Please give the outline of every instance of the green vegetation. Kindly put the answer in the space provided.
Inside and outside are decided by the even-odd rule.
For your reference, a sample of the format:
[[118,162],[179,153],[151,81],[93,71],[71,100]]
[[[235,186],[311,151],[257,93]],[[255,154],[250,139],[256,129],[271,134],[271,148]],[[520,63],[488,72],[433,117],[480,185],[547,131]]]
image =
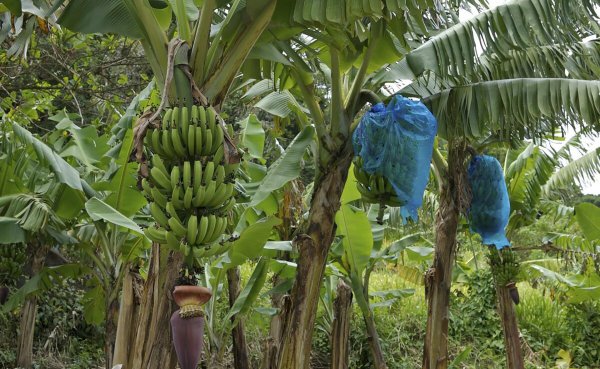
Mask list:
[[[77,368],[174,369],[177,361],[170,324],[174,286],[193,285],[209,288],[213,296],[201,307],[186,304],[181,310],[205,321],[202,368],[266,369],[351,368],[355,369],[562,368],[600,368],[600,196],[582,193],[580,184],[600,175],[600,148],[590,148],[600,132],[600,12],[591,0],[516,0],[492,8],[484,1],[411,0],[150,0],[0,0],[0,344],[0,368]],[[364,170],[352,147],[352,135],[363,113],[377,102],[388,102],[394,92],[424,102],[439,123],[429,178],[418,220],[404,224],[399,200],[388,179]],[[501,162],[511,207],[506,233],[513,247],[497,251],[470,230],[469,206],[474,192],[468,185],[466,171],[472,156],[485,152]],[[398,156],[397,161],[410,160],[410,152]],[[474,16],[463,21],[465,10]]]

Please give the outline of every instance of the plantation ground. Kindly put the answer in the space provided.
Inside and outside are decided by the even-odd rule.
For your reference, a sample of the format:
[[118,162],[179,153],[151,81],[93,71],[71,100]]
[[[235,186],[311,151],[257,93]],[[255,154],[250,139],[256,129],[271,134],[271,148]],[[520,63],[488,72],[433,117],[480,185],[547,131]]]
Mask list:
[[[541,285],[534,289],[527,283],[520,283],[521,302],[517,308],[526,350],[527,368],[554,368],[560,350],[568,351],[573,359],[572,368],[600,368],[600,349],[596,340],[600,335],[600,303],[569,305],[557,301],[555,291]],[[484,268],[468,276],[464,275],[453,290],[450,323],[451,328],[450,349],[454,361],[452,368],[478,368],[500,369],[505,367],[501,329],[494,306],[495,295],[490,273]],[[35,350],[35,368],[54,369],[79,369],[100,367],[102,363],[102,338],[100,329],[86,325],[83,320],[81,303],[76,299],[83,294],[72,288],[58,288],[42,297],[36,328],[39,332]],[[426,317],[426,304],[422,287],[403,281],[392,266],[376,270],[371,278],[371,292],[416,289],[413,295],[396,300],[388,307],[375,307],[376,320],[389,368],[397,369],[420,368]],[[351,368],[364,369],[372,367],[360,309],[355,306],[351,327]],[[269,321],[268,316],[255,312],[250,315],[246,326],[253,369],[259,367]],[[328,316],[325,307],[321,303],[314,346],[313,369],[329,368]],[[14,347],[17,315],[0,315],[0,368],[8,369],[15,355]],[[256,307],[269,307],[268,297],[263,295]],[[252,272],[251,266],[245,266],[241,272],[246,280]],[[222,368],[231,368],[229,353],[222,364]],[[375,298],[374,303],[382,301]]]

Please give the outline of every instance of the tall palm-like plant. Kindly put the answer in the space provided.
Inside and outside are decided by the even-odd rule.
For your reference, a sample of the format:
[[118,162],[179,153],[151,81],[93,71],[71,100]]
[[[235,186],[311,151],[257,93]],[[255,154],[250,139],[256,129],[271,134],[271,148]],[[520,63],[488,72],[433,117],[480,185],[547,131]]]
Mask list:
[[[449,141],[448,167],[443,160],[434,160],[443,180],[438,223],[436,261],[428,276],[430,306],[424,363],[424,367],[447,367],[447,323],[451,270],[459,214],[468,204],[462,201],[467,143],[490,138],[506,140],[528,136],[538,136],[560,124],[581,120],[588,128],[597,126],[600,106],[598,82],[585,80],[596,76],[597,54],[594,41],[582,44],[583,39],[594,34],[598,27],[592,2],[542,1],[522,0],[484,11],[470,20],[456,24],[452,15],[458,6],[470,4],[438,2],[436,8],[428,8],[429,2],[407,4],[373,1],[360,4],[350,1],[296,1],[290,16],[295,23],[308,27],[301,36],[276,44],[287,60],[277,65],[248,65],[244,72],[260,81],[246,95],[250,97],[266,95],[256,105],[267,111],[284,117],[293,112],[302,120],[308,112],[316,125],[318,147],[316,151],[317,173],[308,222],[304,230],[307,237],[298,238],[296,243],[300,251],[297,278],[293,288],[281,355],[281,367],[286,368],[307,367],[318,291],[328,250],[333,236],[333,222],[352,153],[349,143],[353,119],[366,101],[378,101],[377,94],[385,83],[402,79],[412,81],[401,93],[425,100],[439,120],[441,136]],[[314,90],[320,87],[330,91],[323,100]],[[361,23],[352,17],[355,9],[362,9]],[[555,63],[547,55],[562,56]],[[387,63],[394,63],[385,68],[379,68]]]
[[[83,0],[55,1],[52,10],[59,14],[58,23],[75,31],[87,33],[114,33],[139,39],[154,73],[158,88],[166,92],[161,108],[178,102],[209,104],[219,109],[240,67],[251,51],[273,15],[277,1],[271,0],[246,2],[237,0],[231,1],[206,0],[199,5],[191,0],[162,1],[128,0],[113,0],[100,2]],[[167,297],[179,272],[182,258],[178,251],[168,256],[169,251],[154,244],[151,266],[143,298],[138,332],[133,352],[129,353],[127,367],[153,367],[160,368],[173,367],[175,363],[170,337],[168,323],[172,307]],[[140,129],[136,138],[136,149],[141,159],[141,145],[144,130]],[[175,33],[168,32],[172,19],[176,22]],[[168,48],[168,44],[179,45],[178,50]],[[12,8],[20,8],[20,1],[15,1]],[[123,136],[128,129],[121,129],[119,135]],[[196,92],[192,98],[192,89]],[[171,78],[175,83],[170,85]]]
[[[1,197],[3,215],[17,220],[17,224],[30,235],[28,244],[34,261],[31,270],[33,279],[14,296],[26,296],[23,312],[28,313],[27,326],[22,322],[21,337],[27,337],[28,344],[19,344],[19,352],[28,351],[18,363],[22,367],[31,367],[31,344],[34,332],[35,292],[49,288],[53,279],[69,278],[86,274],[93,288],[88,292],[88,297],[104,303],[89,304],[86,308],[86,319],[97,324],[104,322],[105,330],[106,366],[111,367],[119,293],[122,280],[133,260],[147,242],[139,227],[130,219],[147,202],[135,188],[136,167],[128,162],[133,140],[131,129],[123,139],[124,143],[116,148],[116,161],[101,163],[99,159],[108,153],[109,146],[104,144],[105,138],[96,136],[94,127],[82,128],[75,126],[66,114],[60,113],[52,118],[60,122],[56,125],[69,134],[68,139],[57,133],[45,137],[61,150],[59,154],[24,128],[15,123],[2,139],[14,139],[11,145],[0,147],[0,152],[6,152],[5,164],[8,170],[2,173],[1,182],[5,184],[12,182],[13,186],[3,186],[3,193],[21,192]],[[77,243],[76,251],[81,251],[81,265],[69,265],[49,270],[42,268],[45,255],[51,245],[67,245]],[[87,176],[98,177],[95,186],[99,193],[94,190],[81,178]],[[130,111],[121,120],[121,124],[131,120],[131,110],[135,111],[139,99],[135,99]],[[68,229],[75,229],[76,239],[63,233]],[[9,304],[14,307],[18,299],[12,299]],[[141,95],[147,96],[150,91],[149,87]],[[71,224],[67,227],[62,220]],[[21,178],[26,180],[26,187]],[[79,226],[73,226],[76,221]]]
[[[69,166],[63,159],[57,156],[47,147],[39,142],[35,146],[36,153],[32,153],[27,147],[16,140],[12,131],[2,133],[0,147],[0,216],[6,228],[0,236],[0,244],[15,244],[10,247],[26,246],[29,257],[27,268],[30,280],[37,276],[44,266],[46,255],[52,246],[63,242],[68,238],[65,233],[67,227],[65,223],[74,219],[82,208],[76,206],[82,203],[83,193],[70,187],[70,185],[82,187],[75,170]],[[33,343],[37,302],[35,294],[27,295],[21,310],[20,327],[17,345],[17,367],[31,368],[33,356]],[[36,156],[47,162],[53,161],[55,168],[59,166],[65,169],[60,175],[40,162]],[[20,133],[27,136],[28,132],[19,127]],[[70,210],[66,204],[71,205]]]
[[[292,1],[287,10],[291,24],[300,28],[298,35],[288,40],[279,40],[274,43],[282,57],[275,63],[247,64],[243,69],[244,74],[258,81],[246,94],[247,98],[262,97],[256,106],[283,119],[294,113],[303,125],[310,116],[316,131],[316,145],[313,150],[316,172],[308,218],[294,244],[300,252],[295,282],[291,291],[291,303],[288,310],[283,312],[284,331],[280,348],[278,368],[308,368],[311,342],[320,287],[330,247],[335,235],[335,218],[340,206],[340,199],[353,155],[351,136],[356,117],[366,103],[380,101],[377,93],[363,89],[369,86],[367,77],[388,63],[398,60],[410,47],[408,43],[427,36],[428,28],[453,23],[451,15],[458,9],[448,7],[440,11],[432,2],[360,1],[333,1]],[[275,23],[271,27],[283,26]]]
[[[177,17],[177,36],[191,44],[188,64],[194,80],[211,104],[219,106],[246,56],[251,56],[243,67],[245,77],[271,80],[276,90],[258,104],[269,112],[286,115],[293,111],[305,125],[308,111],[315,126],[317,142],[315,153],[317,172],[308,220],[296,244],[300,252],[296,279],[286,314],[280,362],[282,368],[307,368],[319,290],[329,249],[335,233],[335,216],[353,153],[350,142],[354,119],[366,101],[378,101],[377,93],[386,82],[408,79],[415,83],[403,92],[425,99],[440,121],[440,134],[451,142],[447,168],[438,168],[447,180],[442,186],[435,267],[429,278],[430,312],[424,366],[447,367],[447,309],[456,230],[461,202],[460,194],[466,144],[465,140],[492,134],[502,137],[539,133],[547,122],[557,117],[583,118],[585,123],[596,124],[600,113],[599,83],[570,79],[521,78],[525,75],[509,75],[520,68],[491,68],[508,60],[524,69],[533,60],[532,73],[541,70],[546,60],[533,50],[531,58],[515,57],[523,49],[576,43],[597,29],[592,1],[540,0],[523,0],[489,10],[464,23],[457,24],[459,6],[481,5],[482,1],[304,0],[279,2],[275,8],[275,1],[205,1],[200,12],[183,7],[188,1],[169,1]],[[111,31],[140,38],[160,85],[167,74],[167,39],[156,11],[141,0],[114,0],[102,2],[71,0],[63,14],[63,24],[86,32]],[[169,337],[157,338],[169,309],[163,305],[144,309],[146,316],[136,350],[136,367],[170,366]],[[156,257],[150,284],[155,283],[163,295],[177,265],[171,262],[166,268],[160,268]],[[175,80],[183,73],[180,86],[190,85],[185,76],[185,61],[177,60]],[[160,318],[149,320],[150,311],[163,311]],[[212,22],[222,24],[214,36],[210,32]],[[330,87],[325,95],[314,92],[325,85]],[[151,302],[153,288],[147,288],[146,300]],[[581,71],[594,71],[582,62]],[[495,73],[507,71],[500,79]]]
[[600,100],[599,83],[591,80],[597,79],[598,52],[596,41],[582,43],[583,38],[592,37],[598,28],[597,16],[591,2],[536,1],[521,0],[513,2],[482,12],[471,19],[444,31],[410,53],[389,71],[388,78],[414,80],[402,92],[422,99],[430,106],[440,123],[439,134],[451,143],[448,161],[447,182],[443,184],[439,208],[435,261],[428,278],[429,291],[428,295],[429,311],[424,357],[424,368],[445,368],[447,364],[447,348],[448,302],[452,261],[454,256],[456,227],[460,211],[467,206],[459,195],[463,191],[464,155],[452,144],[466,139],[470,142],[482,142],[489,139],[511,140],[526,137],[537,137],[554,132],[554,128],[564,124],[581,125],[587,130],[598,129]]

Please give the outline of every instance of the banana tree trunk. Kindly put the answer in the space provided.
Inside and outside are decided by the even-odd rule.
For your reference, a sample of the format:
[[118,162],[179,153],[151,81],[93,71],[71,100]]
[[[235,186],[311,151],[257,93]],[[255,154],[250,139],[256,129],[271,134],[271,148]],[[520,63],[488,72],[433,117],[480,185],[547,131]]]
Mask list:
[[340,278],[337,288],[337,295],[334,301],[334,318],[332,324],[333,328],[331,334],[331,368],[342,369],[348,369],[349,365],[349,350],[350,324],[352,313],[352,289]]
[[[113,368],[113,355],[115,347],[116,336],[117,332],[117,322],[119,311],[119,306],[118,299],[114,298],[106,301],[105,326],[105,365],[106,369],[110,369]],[[112,287],[117,288],[116,285]]]
[[362,285],[361,287],[356,283],[358,280],[353,284],[356,294],[361,293],[363,296],[357,296],[357,300],[362,312],[366,327],[367,333],[367,339],[371,350],[374,366],[377,369],[388,369],[384,356],[374,318],[373,312],[369,304],[369,284],[372,268],[368,268],[365,273]]
[[177,361],[173,345],[170,324],[170,317],[177,307],[172,300],[171,294],[183,260],[181,253],[170,252],[156,243],[152,245],[152,257],[147,279],[145,283],[141,302],[137,333],[134,349],[129,354],[133,356],[131,364],[128,368],[160,369],[174,369]]
[[[240,320],[234,327],[232,331],[233,350],[234,360],[234,369],[250,369],[247,346],[243,322]],[[229,302],[231,308],[240,294],[240,272],[238,267],[227,270]],[[232,322],[235,321],[235,316],[231,317]]]
[[504,340],[507,359],[507,365],[508,369],[524,369],[524,362],[517,319],[513,301],[510,294],[510,288],[496,284],[496,289],[498,300],[498,309],[501,319],[504,335]]
[[[20,322],[20,327],[17,340],[17,367],[28,369],[32,368],[33,356],[33,345],[37,307],[37,300],[36,296],[30,296],[25,301],[21,311]],[[30,278],[39,273],[43,268],[45,259],[49,249],[47,245],[35,241],[28,245],[28,250],[31,256],[30,261]]]
[[426,292],[428,303],[428,316],[423,358],[423,369],[446,369],[448,365],[448,322],[450,291],[452,276],[452,268],[456,247],[456,235],[458,226],[459,216],[465,202],[462,195],[464,186],[466,185],[464,171],[465,151],[450,144],[447,174],[443,177],[447,178],[441,185],[439,207],[436,216],[436,229],[435,252],[433,265],[428,271],[425,278]]
[[289,303],[285,312],[283,338],[278,368],[283,369],[308,369],[310,361],[310,353],[320,289],[329,249],[335,234],[335,215],[339,208],[341,195],[347,176],[352,157],[352,147],[348,143],[339,152],[331,154],[329,163],[320,168],[320,173],[316,180],[305,234],[300,234],[294,241],[294,245],[299,251],[296,276],[292,290]]
[[369,314],[363,314],[364,320],[366,325],[367,333],[367,338],[372,354],[374,364],[374,368],[379,369],[388,369],[384,356],[374,319],[374,316],[372,312],[369,312]]
[[124,278],[118,319],[117,328],[113,358],[113,365],[123,364],[123,369],[130,369],[127,365],[128,361],[128,356],[133,350],[135,335],[135,327],[137,327],[136,301],[134,289],[134,276],[132,272],[128,272]]
[[[271,296],[271,303],[273,308],[277,309],[281,312],[273,316],[270,323],[269,336],[266,341],[264,354],[261,369],[278,369],[278,361],[279,345],[282,340],[283,327],[282,322],[283,317],[281,311],[283,311],[284,297],[283,295],[278,293]],[[275,274],[272,281],[272,286],[277,286],[280,278]]]
[[[278,217],[282,220],[282,224],[277,228],[279,239],[284,240],[289,240],[293,238],[293,235],[303,212],[302,192],[304,188],[301,181],[297,179],[287,184],[284,188],[283,199],[282,204],[279,209]],[[270,323],[269,336],[265,341],[265,346],[261,369],[278,369],[278,354],[280,350],[280,344],[282,340],[283,326],[283,307],[286,296],[282,293],[273,293],[271,296],[271,306],[279,312],[272,317]],[[291,261],[290,252],[279,252],[276,258],[282,260]],[[280,274],[274,274],[271,280],[272,286],[278,286],[281,281]]]
[[33,344],[35,323],[37,304],[37,298],[33,296],[26,299],[21,312],[20,321],[20,328],[18,338],[18,348],[17,367],[26,369],[30,369],[32,367],[33,357]]

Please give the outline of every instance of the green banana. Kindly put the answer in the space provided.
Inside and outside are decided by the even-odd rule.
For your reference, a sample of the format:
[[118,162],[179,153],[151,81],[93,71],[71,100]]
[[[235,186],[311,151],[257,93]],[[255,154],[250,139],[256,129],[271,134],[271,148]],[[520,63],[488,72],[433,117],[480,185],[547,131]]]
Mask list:
[[375,175],[371,175],[369,179],[369,190],[375,194],[376,195],[378,195],[377,188],[377,183],[376,177]]
[[208,227],[203,239],[202,239],[201,243],[206,244],[211,242],[210,238],[211,238],[216,226],[216,218],[214,214],[211,214],[207,216],[208,222]]
[[210,237],[209,242],[213,242],[220,238],[222,235],[226,227],[227,223],[227,218],[225,217],[215,217],[215,226],[213,232]]
[[220,145],[217,149],[213,157],[213,159],[212,161],[217,165],[222,164],[222,162],[224,158],[224,145]]
[[206,165],[204,169],[203,178],[203,182],[206,186],[210,180],[211,181],[214,175],[215,167],[215,163],[211,161],[209,161]]
[[192,200],[192,206],[196,208],[201,207],[202,204],[204,204],[205,194],[206,189],[204,186],[200,185],[197,189],[194,190],[194,196]]
[[222,165],[218,165],[216,168],[215,180],[217,183],[218,184],[224,183],[226,175],[224,166]]
[[174,148],[173,147],[171,137],[170,130],[162,130],[161,135],[162,147],[165,153],[166,157],[172,160],[177,158],[177,155]]
[[198,258],[202,258],[206,256],[206,249],[202,247],[194,247],[192,251],[195,258],[200,259]]
[[187,157],[187,151],[183,144],[181,137],[177,128],[173,128],[171,131],[171,137],[174,149],[178,158],[182,159]]
[[204,256],[206,257],[210,257],[223,254],[229,250],[231,244],[225,243],[223,244],[216,245],[207,250],[207,251]]
[[179,114],[180,116],[180,111],[179,107],[175,107],[173,108],[172,119],[171,118],[172,123],[171,128],[178,128],[180,120]]
[[[227,228],[230,211],[235,208],[236,200],[233,195],[236,190],[234,175],[241,163],[225,163],[225,134],[231,137],[234,133],[232,126],[223,124],[214,108],[195,105],[188,107],[174,107],[164,111],[161,129],[150,129],[144,142],[154,154],[151,159],[150,180],[143,180],[141,184],[144,194],[151,200],[150,212],[159,226],[145,229],[144,233],[155,242],[166,244],[171,248],[183,252],[188,262],[194,263],[193,258],[221,254],[230,248],[230,243],[216,244]],[[378,178],[376,182],[380,190],[389,184],[385,181],[381,182]]]
[[157,185],[169,192],[172,191],[173,188],[170,181],[166,176],[159,168],[155,166],[150,171],[151,178],[152,178],[156,185]]
[[162,124],[161,128],[163,129],[167,129],[170,128],[170,123],[173,111],[172,109],[166,109],[162,119]]
[[161,130],[157,129],[156,129],[152,131],[151,136],[151,148],[152,152],[158,155],[160,155],[165,156],[166,154],[162,147],[161,138]]
[[160,207],[165,208],[166,204],[168,200],[166,196],[165,196],[158,188],[154,187],[151,190],[151,196],[154,202],[158,204]]
[[174,207],[179,210],[184,209],[184,203],[183,199],[184,191],[181,187],[180,185],[176,185],[173,190],[171,198],[171,201]]
[[181,223],[181,219],[179,217],[177,213],[177,211],[173,203],[171,202],[167,202],[167,204],[165,208],[168,214],[172,217],[176,219]]
[[191,186],[192,184],[192,171],[191,164],[188,160],[183,163],[183,186],[187,188]]
[[198,116],[199,126],[203,127],[203,134],[204,132],[204,131],[207,127],[207,122],[206,111],[204,107],[202,106],[198,106]]
[[215,132],[216,122],[216,112],[214,108],[209,106],[206,110],[207,122],[207,128],[214,132]]
[[[198,111],[199,121],[198,125],[201,129],[201,136],[203,140],[205,139],[207,128],[206,112],[204,108],[205,107],[199,106]],[[204,141],[202,141],[202,146],[204,146]]]
[[216,189],[216,183],[213,179],[206,185],[206,189],[201,206],[206,206],[211,203],[211,202],[215,195]]
[[204,137],[203,146],[203,150],[202,155],[211,155],[213,151],[212,145],[213,143],[213,139],[212,134],[213,136],[212,130],[208,129],[207,129],[205,133],[203,132]]
[[199,160],[194,162],[193,177],[193,187],[195,191],[196,192],[197,192],[202,183],[202,176],[203,172],[202,168],[202,164]]
[[163,244],[167,244],[166,233],[167,231],[163,228],[157,228],[150,226],[152,227],[145,228],[144,233],[151,241]]
[[197,127],[193,125],[189,125],[187,133],[187,145],[188,153],[192,159],[195,156],[196,152],[195,139],[196,133],[196,129]]
[[149,128],[146,132],[145,136],[144,137],[144,145],[148,147],[152,151],[154,151],[152,145],[151,139],[152,133],[155,130],[151,128]]
[[212,198],[210,198],[207,204],[210,207],[214,207],[225,202],[226,198],[227,184],[223,183],[216,185],[216,188]]
[[193,257],[192,248],[187,244],[182,242],[179,247],[179,251],[184,255],[186,259]]
[[191,122],[195,125],[199,124],[198,123],[198,106],[194,105],[193,105],[190,112],[191,120]]
[[181,242],[177,238],[173,232],[167,232],[165,233],[168,247],[172,249],[172,250],[176,250],[176,251],[180,249],[180,246]]
[[391,183],[389,180],[385,179],[385,192],[387,193],[391,193],[395,192]]
[[149,181],[145,178],[143,178],[141,182],[141,184],[145,194],[150,197],[152,197],[152,188],[150,185]]
[[223,146],[224,137],[224,133],[222,128],[219,124],[214,130],[211,130],[213,136],[212,149],[214,151],[216,151],[219,147]]
[[357,188],[364,200],[368,202],[377,202],[376,196],[375,196],[363,183],[359,182],[357,184]]
[[169,176],[169,172],[166,167],[164,163],[160,157],[160,155],[154,155],[152,158],[152,164],[155,168],[156,167],[162,171],[165,175],[167,177]]
[[193,188],[192,187],[188,187],[185,189],[185,193],[183,199],[183,206],[185,209],[189,209],[192,207],[192,203],[194,192]]
[[209,217],[205,216],[200,217],[198,233],[195,244],[202,244],[203,239],[205,238],[208,231],[209,221]]
[[168,219],[168,223],[171,229],[175,234],[178,237],[182,237],[186,235],[187,234],[187,230],[186,229],[183,225],[180,220],[176,219],[175,217],[172,217]]
[[203,131],[201,127],[197,126],[193,128],[195,129],[195,136],[195,138],[194,136],[195,142],[195,154],[198,155],[202,155],[203,153]]
[[151,203],[150,206],[150,212],[156,223],[162,227],[167,228],[168,226],[168,219],[166,215],[159,205],[155,203]]
[[196,240],[198,231],[198,220],[196,216],[195,215],[191,215],[188,219],[187,226],[187,230],[186,237],[189,244],[194,244]]
[[391,206],[401,206],[402,204],[396,196],[392,185],[385,177],[379,174],[369,174],[362,168],[363,162],[362,157],[358,156],[353,159],[354,167],[354,174],[357,180],[357,188],[361,194],[363,201],[370,203],[378,203],[382,207],[386,205]]
[[369,181],[368,174],[361,168],[356,165],[354,167],[354,173],[356,178],[358,182],[364,183],[368,183]]
[[184,139],[187,134],[188,134],[189,120],[189,111],[187,107],[183,106],[180,111],[181,117],[181,123],[180,127],[181,131],[181,134]]
[[217,208],[214,212],[222,215],[226,213],[233,208],[233,207],[236,203],[236,201],[235,197],[231,197],[233,196],[229,197],[221,207]]
[[180,175],[181,175],[179,166],[175,165],[172,169],[170,175],[170,181],[172,188],[175,188],[180,182]]
[[385,202],[386,205],[392,207],[400,207],[405,205],[406,204],[402,201],[396,196],[390,196]]

